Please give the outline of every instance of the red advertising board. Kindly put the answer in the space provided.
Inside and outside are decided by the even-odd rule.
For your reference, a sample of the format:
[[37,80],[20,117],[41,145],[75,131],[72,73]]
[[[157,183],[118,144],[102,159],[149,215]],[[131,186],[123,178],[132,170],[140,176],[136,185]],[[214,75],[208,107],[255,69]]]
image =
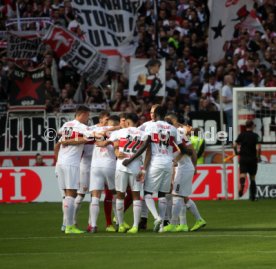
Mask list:
[[[5,168],[0,168],[0,202],[39,202],[43,201],[56,202],[61,202],[61,193],[58,186],[54,167],[47,167],[27,167]],[[222,174],[224,173],[221,165],[204,165],[198,167],[197,173],[193,181],[193,195],[190,196],[196,200],[210,200],[225,199],[225,187]],[[233,165],[228,166],[226,171],[228,184],[228,198],[233,200]]]
[[42,183],[40,177],[36,172],[31,169],[25,168],[27,169],[0,169],[0,202],[30,202],[35,201],[40,194],[42,190]]
[[[198,166],[197,170],[197,174],[195,176],[193,180],[193,193],[190,197],[196,200],[210,200],[225,199],[225,183],[223,177],[223,169],[222,165],[201,165],[203,166]],[[228,164],[226,171],[226,179],[228,183],[227,189],[228,193],[228,199],[234,199],[234,193],[233,170],[233,166]]]

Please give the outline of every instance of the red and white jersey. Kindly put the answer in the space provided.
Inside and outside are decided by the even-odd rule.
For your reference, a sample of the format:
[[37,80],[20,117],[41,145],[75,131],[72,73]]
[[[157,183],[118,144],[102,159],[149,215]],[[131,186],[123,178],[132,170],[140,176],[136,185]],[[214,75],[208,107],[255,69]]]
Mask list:
[[[79,167],[80,165],[81,157],[83,153],[84,145],[85,144],[81,144],[79,145],[61,145],[58,156],[58,159],[57,164],[63,165],[67,165]],[[89,136],[89,134],[88,127],[84,124],[83,124],[76,120],[71,121],[67,122],[59,129],[59,133],[62,135],[61,140],[72,139],[77,139],[78,137]]]
[[[89,140],[85,145],[84,143],[84,148],[82,158],[90,158],[92,157],[95,141],[93,138],[90,142]],[[92,133],[95,129],[98,126],[94,125],[93,126],[89,126],[88,129],[88,133],[89,131],[92,135]]]
[[[99,167],[110,168],[116,168],[116,158],[113,145],[109,145],[105,147],[99,147],[95,145],[93,151],[92,157],[91,168]],[[98,133],[106,131],[112,127],[108,126],[104,126],[102,127],[96,127],[93,131],[97,133],[98,131]]]
[[167,165],[172,165],[174,143],[177,145],[183,142],[179,139],[176,128],[170,124],[164,121],[155,121],[157,122],[152,122],[147,125],[145,132],[147,135],[151,136],[151,165],[163,167]]
[[148,125],[149,124],[153,122],[152,120],[150,121],[145,122],[137,128],[140,130],[143,131],[145,131],[145,130]]
[[[148,136],[142,131],[135,127],[131,127],[127,128],[124,128],[112,133],[109,139],[111,141],[119,141],[119,151],[127,155],[126,159],[127,158],[131,158],[137,151],[141,146]],[[138,174],[140,170],[140,166],[142,165],[142,156],[141,156],[137,158],[126,167],[122,163],[124,159],[118,159],[117,162],[116,169],[122,171],[127,172],[133,174]]]
[[150,95],[150,90],[152,86],[153,80],[157,77],[154,75],[147,75],[145,88],[144,89],[143,93],[143,97],[149,97]]
[[[178,167],[181,167],[181,169],[192,170],[194,170],[194,166],[192,162],[191,157],[185,154],[178,162]],[[181,127],[180,127],[177,129],[179,138],[182,142],[183,145],[186,146],[191,145],[191,143],[187,135],[186,136],[186,132],[185,128]],[[175,155],[177,155],[180,153],[177,151],[176,150]]]

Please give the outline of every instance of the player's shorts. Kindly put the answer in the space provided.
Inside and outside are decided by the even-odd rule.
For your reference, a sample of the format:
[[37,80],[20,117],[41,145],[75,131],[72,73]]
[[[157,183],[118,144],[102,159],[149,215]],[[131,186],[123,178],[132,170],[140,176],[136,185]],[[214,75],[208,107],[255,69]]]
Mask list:
[[78,190],[80,185],[80,180],[79,182],[80,174],[80,168],[75,166],[65,165],[57,165],[56,168],[56,172],[58,180],[58,183],[61,190],[68,189]]
[[116,191],[122,192],[122,193],[126,192],[128,186],[130,186],[131,190],[137,192],[141,190],[141,182],[140,182],[136,180],[137,176],[136,174],[132,174],[118,170],[116,170],[115,177],[115,187]]
[[80,168],[80,187],[78,191],[79,194],[85,194],[89,192],[90,180],[90,174],[91,162],[91,158],[83,158],[81,159]]
[[171,178],[173,170],[172,171],[172,166],[164,167],[163,168],[157,167],[150,165],[146,173],[145,178],[144,187],[144,191],[151,192],[149,193],[158,192],[170,193],[171,183]]
[[115,169],[111,168],[98,167],[96,168],[91,168],[90,177],[90,186],[89,191],[98,190],[103,190],[105,189],[105,185],[107,186],[109,190],[115,190]]
[[192,181],[194,174],[194,168],[193,170],[189,169],[182,169],[181,167],[177,167],[175,173],[174,182],[173,187],[172,194],[183,197],[187,197],[192,194]]
[[240,173],[248,173],[248,174],[253,176],[256,175],[257,171],[257,162],[251,161],[246,161],[240,160]]

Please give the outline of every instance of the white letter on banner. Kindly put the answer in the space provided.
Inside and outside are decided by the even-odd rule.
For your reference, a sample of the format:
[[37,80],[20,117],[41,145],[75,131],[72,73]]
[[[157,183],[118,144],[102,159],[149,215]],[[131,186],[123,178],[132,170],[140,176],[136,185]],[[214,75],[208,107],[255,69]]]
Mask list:
[[[215,172],[219,174],[220,174],[221,184],[221,193],[218,193],[217,196],[219,198],[224,198],[225,196],[225,183],[223,179],[223,170],[221,169],[219,169]],[[232,171],[226,169],[226,174],[227,182],[228,184],[229,179],[228,174],[232,173]],[[229,198],[233,197],[233,193],[228,193]],[[229,184],[228,185],[229,187]]]
[[[198,170],[199,175],[195,181],[193,183],[192,188],[192,192],[193,194],[196,190],[206,178],[209,172],[208,170]],[[206,184],[206,186],[203,193],[200,194],[196,193],[189,196],[191,197],[205,197],[205,198],[209,197],[210,194],[209,189],[209,185]]]
[[22,176],[25,176],[26,174],[27,173],[14,172],[16,173],[11,173],[11,177],[12,176],[14,177],[15,189],[15,195],[9,199],[13,200],[24,200],[27,198],[24,196],[22,196],[21,180]]

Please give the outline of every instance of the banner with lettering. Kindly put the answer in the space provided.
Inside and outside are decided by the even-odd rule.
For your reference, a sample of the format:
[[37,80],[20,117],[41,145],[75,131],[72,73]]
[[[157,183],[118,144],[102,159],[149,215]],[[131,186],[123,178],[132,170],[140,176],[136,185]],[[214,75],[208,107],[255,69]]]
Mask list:
[[165,59],[160,60],[131,58],[130,64],[129,83],[130,84],[129,95],[134,96],[145,97],[145,98],[149,97],[150,98],[156,96],[161,96],[161,97],[165,96]]
[[44,68],[40,67],[36,69],[31,70],[27,70],[23,69],[17,65],[15,65],[14,70],[12,76],[10,87],[10,93],[9,106],[10,108],[17,107],[22,107],[22,109],[26,108],[26,107],[30,108],[41,107],[45,106],[45,98],[44,75]]
[[54,51],[58,57],[60,57],[67,63],[77,70],[77,72],[85,77],[87,81],[88,81],[95,86],[98,86],[102,81],[108,69],[108,61],[107,57],[96,51],[94,47],[83,41],[73,34],[62,27],[52,25],[47,32],[43,38],[43,42],[51,46]]
[[80,0],[72,0],[71,4],[76,13],[82,29],[85,33],[86,41],[99,51],[105,54],[110,58],[109,65],[110,70],[123,72],[124,64],[122,64],[123,60],[128,57],[134,55],[138,42],[138,36],[136,31],[136,22],[138,15],[138,11],[144,0],[119,0],[115,1],[111,0],[94,0],[90,1]]
[[26,59],[33,59],[37,60],[38,57],[41,56],[45,49],[45,44],[41,43],[41,39],[36,36],[20,36],[14,32],[11,31],[7,33],[7,57],[9,61],[12,61]]

